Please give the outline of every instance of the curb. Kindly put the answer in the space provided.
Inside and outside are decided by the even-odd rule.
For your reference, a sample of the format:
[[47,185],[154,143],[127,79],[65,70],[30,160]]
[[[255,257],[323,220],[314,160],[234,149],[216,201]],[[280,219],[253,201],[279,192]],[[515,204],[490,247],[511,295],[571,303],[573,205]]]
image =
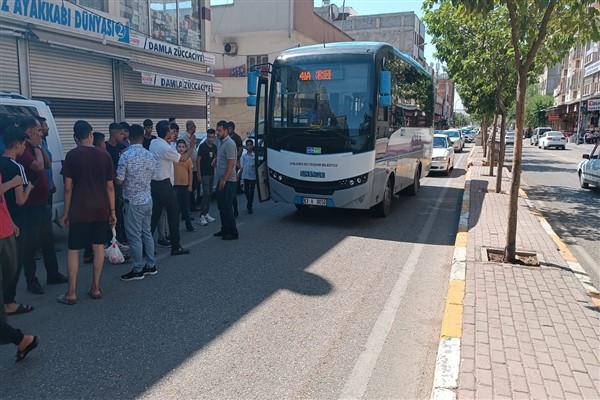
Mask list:
[[433,385],[431,396],[431,400],[448,400],[457,398],[457,393],[460,364],[460,357],[465,290],[467,241],[470,201],[471,176],[472,156],[476,146],[473,146],[467,160],[467,170],[460,215],[455,242],[453,258],[449,281],[446,304],[442,321],[440,339],[436,360]]
[[591,283],[590,277],[570,250],[565,242],[558,236],[542,214],[535,206],[528,196],[524,189],[520,188],[519,191],[519,196],[524,199],[528,207],[534,216],[536,216],[544,230],[551,238],[557,246],[560,254],[567,263],[573,274],[576,276],[594,305],[600,309],[600,292]]

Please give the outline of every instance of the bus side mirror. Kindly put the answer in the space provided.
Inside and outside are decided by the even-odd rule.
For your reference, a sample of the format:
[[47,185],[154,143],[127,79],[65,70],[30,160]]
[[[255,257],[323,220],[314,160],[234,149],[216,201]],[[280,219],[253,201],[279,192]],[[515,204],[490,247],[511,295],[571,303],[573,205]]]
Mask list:
[[257,101],[257,100],[256,96],[247,96],[246,103],[248,107],[256,107]]
[[391,106],[391,71],[381,71],[379,79],[379,104],[384,107]]
[[257,71],[252,71],[248,73],[247,84],[247,91],[248,95],[253,96],[255,96],[257,92],[257,82],[259,74]]

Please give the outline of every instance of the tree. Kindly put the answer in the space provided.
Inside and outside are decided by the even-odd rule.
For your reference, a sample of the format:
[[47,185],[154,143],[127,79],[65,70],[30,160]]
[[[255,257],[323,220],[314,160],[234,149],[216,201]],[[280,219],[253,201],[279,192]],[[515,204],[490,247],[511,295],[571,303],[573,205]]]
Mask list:
[[[530,73],[538,71],[539,66],[555,64],[564,57],[574,45],[591,39],[600,40],[599,19],[600,13],[594,0],[451,0],[455,6],[463,7],[472,15],[482,19],[501,8],[505,8],[508,13],[508,25],[510,29],[510,44],[514,58],[513,64],[517,74],[516,119],[516,136],[522,135],[525,121],[525,99],[527,84]],[[506,238],[504,259],[508,262],[515,262],[518,200],[518,192],[520,185],[522,162],[522,141],[516,139],[514,149],[511,186],[510,191],[508,227]],[[429,0],[430,3],[438,0]]]

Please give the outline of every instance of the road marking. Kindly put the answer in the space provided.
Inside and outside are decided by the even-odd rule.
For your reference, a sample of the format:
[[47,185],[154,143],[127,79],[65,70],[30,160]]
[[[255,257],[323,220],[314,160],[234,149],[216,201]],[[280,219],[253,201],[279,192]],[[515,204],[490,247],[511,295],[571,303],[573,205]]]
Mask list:
[[[195,240],[181,244],[182,247],[190,249],[192,247],[196,245],[209,240],[210,239],[216,239],[214,240],[218,239],[214,237],[212,233],[208,236],[205,236]],[[171,256],[170,251],[156,257],[155,258],[156,261],[159,261]],[[235,226],[240,227],[244,225],[244,223],[240,223]]]
[[363,397],[376,365],[379,356],[395,321],[396,316],[411,277],[417,265],[422,252],[425,247],[424,243],[434,226],[441,204],[444,200],[450,185],[454,181],[448,179],[434,207],[417,239],[417,243],[413,247],[403,268],[388,298],[371,331],[366,344],[342,390],[340,399],[359,399]]

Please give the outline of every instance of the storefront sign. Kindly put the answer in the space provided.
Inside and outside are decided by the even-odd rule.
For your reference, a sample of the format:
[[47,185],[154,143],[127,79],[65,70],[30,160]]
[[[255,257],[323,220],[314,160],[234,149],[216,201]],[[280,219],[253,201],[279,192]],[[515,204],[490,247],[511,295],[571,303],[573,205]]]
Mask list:
[[587,107],[588,111],[600,111],[600,99],[591,99],[587,101]]
[[143,84],[167,88],[189,90],[210,93],[222,93],[222,85],[218,83],[189,79],[145,72],[141,72],[141,80]]
[[61,0],[0,0],[0,18],[9,18],[24,22],[41,25],[100,38],[110,41],[122,43],[129,43],[130,31],[125,19],[117,20],[107,16],[103,12],[89,11],[70,2]]
[[180,46],[156,40],[140,34],[132,32],[131,34],[130,45],[161,55],[165,55],[187,61],[192,61],[209,65],[215,65],[215,56],[212,54],[208,54],[203,52]]

